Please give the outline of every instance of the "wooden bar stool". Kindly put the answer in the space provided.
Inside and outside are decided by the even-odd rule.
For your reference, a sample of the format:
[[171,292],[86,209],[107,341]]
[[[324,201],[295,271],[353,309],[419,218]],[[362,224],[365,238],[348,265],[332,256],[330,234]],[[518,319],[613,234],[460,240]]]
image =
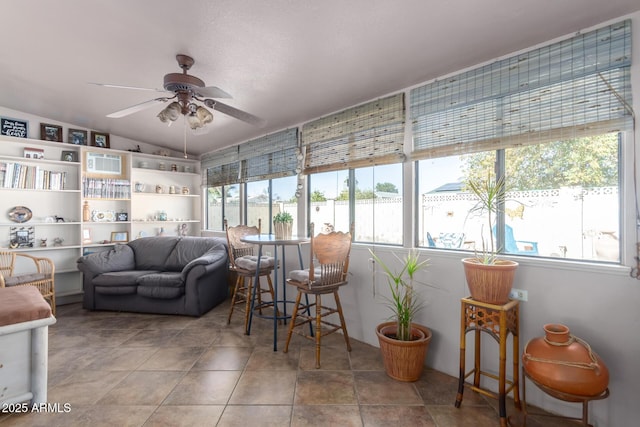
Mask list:
[[224,225],[226,232],[229,251],[229,270],[237,274],[227,323],[230,323],[236,305],[244,306],[245,316],[245,333],[248,333],[253,284],[252,280],[256,275],[256,270],[259,266],[258,277],[267,277],[267,287],[259,285],[256,289],[260,313],[262,313],[262,308],[268,304],[262,304],[262,294],[270,295],[272,306],[277,309],[273,303],[275,299],[271,275],[275,267],[274,257],[261,256],[258,263],[258,256],[254,255],[255,245],[245,243],[240,240],[247,235],[261,235],[261,220],[258,221],[258,227],[252,226],[240,225],[230,228],[225,218]]
[[[508,393],[513,391],[514,403],[520,410],[519,387],[519,301],[512,300],[502,305],[484,303],[468,297],[461,299],[460,354],[460,363],[458,391],[455,404],[458,409],[461,405],[465,386],[484,395],[498,399],[500,422],[501,427],[507,427],[507,422],[505,398]],[[499,342],[499,376],[481,370],[481,332],[486,332]],[[475,334],[474,368],[467,373],[465,370],[466,333],[473,330]],[[506,380],[506,370],[507,340],[509,332],[512,334],[513,346],[513,380]],[[498,393],[480,387],[480,381],[481,375],[498,381]],[[464,381],[473,374],[473,384]]]
[[[305,270],[294,270],[290,272],[287,283],[297,288],[297,295],[288,331],[284,352],[288,352],[292,334],[295,333],[315,342],[316,348],[316,369],[320,368],[321,338],[335,332],[342,332],[347,349],[351,352],[351,347],[344,316],[338,292],[340,287],[346,285],[352,236],[354,235],[354,224],[351,225],[350,232],[346,233],[333,231],[327,234],[319,234],[314,237],[314,224],[310,223],[311,244],[309,268]],[[334,305],[323,304],[323,295],[329,296],[333,295]],[[338,315],[339,325],[328,316]],[[308,298],[309,294],[315,298],[311,304]],[[310,325],[310,330],[307,335],[305,325]],[[303,303],[302,294],[306,297]]]

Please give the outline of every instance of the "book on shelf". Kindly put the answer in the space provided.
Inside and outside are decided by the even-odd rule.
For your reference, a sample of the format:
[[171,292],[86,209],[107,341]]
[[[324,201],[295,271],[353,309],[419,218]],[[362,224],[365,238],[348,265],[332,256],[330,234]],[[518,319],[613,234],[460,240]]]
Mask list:
[[67,172],[63,171],[52,171],[43,169],[39,166],[35,166],[12,162],[0,162],[0,177],[1,187],[5,188],[20,189],[35,189],[64,190],[66,187],[66,178]]

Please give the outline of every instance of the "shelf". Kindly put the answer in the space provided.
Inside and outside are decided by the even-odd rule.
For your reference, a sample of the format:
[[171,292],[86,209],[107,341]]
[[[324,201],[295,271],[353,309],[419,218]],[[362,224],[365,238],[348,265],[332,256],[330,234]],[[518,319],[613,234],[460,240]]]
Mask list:
[[188,176],[200,176],[200,174],[196,172],[188,172],[178,171],[164,170],[148,168],[145,168],[133,167],[132,170],[137,173],[140,172],[151,172],[156,173],[173,175]]
[[92,201],[129,201],[132,199],[128,198],[98,198],[84,197],[83,200]]
[[24,227],[27,226],[49,226],[78,225],[82,223],[78,221],[56,222],[35,222],[31,222],[17,223],[16,222],[6,223],[0,223],[0,226],[7,226],[11,227],[18,226]]
[[7,161],[25,163],[32,165],[46,164],[50,165],[73,166],[78,167],[82,164],[79,162],[75,162],[58,160],[48,159],[47,158],[41,159],[31,159],[23,157],[18,156],[0,155],[0,161]]
[[86,225],[92,226],[97,225],[105,225],[110,224],[108,225],[119,224],[128,224],[132,222],[130,221],[86,221],[81,224]]
[[[202,201],[200,166],[199,160],[192,158],[188,159],[30,139],[4,136],[0,137],[0,163],[21,165],[24,173],[31,178],[35,169],[65,174],[66,180],[64,189],[6,188],[0,185],[0,212],[8,212],[17,205],[28,206],[36,214],[28,222],[20,223],[12,222],[7,215],[0,215],[0,230],[7,238],[2,244],[8,246],[12,228],[33,228],[33,247],[1,249],[51,258],[57,267],[56,274],[64,274],[56,293],[57,297],[82,295],[82,275],[75,267],[77,258],[86,252],[108,251],[120,242],[111,242],[112,232],[127,233],[131,240],[138,235],[155,235],[154,229],[164,228],[168,235],[175,235],[175,230],[185,224],[191,234],[199,234],[201,229]],[[121,156],[121,174],[113,178],[109,175],[88,175],[83,164],[87,152],[94,152]],[[127,213],[127,221],[81,221],[85,204],[89,205],[90,215],[94,211],[102,212]],[[42,148],[45,158],[39,159],[23,157],[25,148]],[[169,210],[169,221],[146,220],[159,212]],[[73,151],[81,161],[70,162],[61,160],[64,151]],[[145,184],[148,193],[134,193],[136,180]],[[47,222],[56,215],[65,218],[65,222]],[[63,246],[54,246],[53,241],[56,237],[63,240]],[[161,185],[166,192],[155,194],[156,185]],[[48,247],[39,246],[42,239],[47,239]],[[190,194],[182,194],[182,188],[189,189]],[[136,167],[146,160],[145,168]],[[167,193],[172,186],[177,193]],[[177,167],[177,172],[170,169],[174,163]],[[163,162],[167,170],[158,169]],[[90,238],[83,244],[83,236]],[[111,216],[104,216],[109,219],[117,219]],[[177,220],[181,217],[190,219]],[[111,197],[95,197],[102,195]]]
[[117,243],[92,243],[90,244],[85,244],[84,243],[83,248],[96,248],[113,246]]
[[16,188],[12,188],[0,187],[0,190],[9,191],[32,192],[36,192],[59,193],[80,193],[81,191],[80,189],[62,190],[42,189],[38,189]]
[[144,197],[159,196],[168,197],[166,196],[173,197],[185,197],[198,198],[201,196],[198,194],[192,194],[170,193],[161,193],[141,192],[137,192],[139,193],[134,193],[134,196],[140,196]]
[[197,220],[171,220],[161,221],[157,220],[151,221],[135,221],[135,220],[131,223],[135,225],[144,224],[156,224],[177,223],[198,223],[201,221]]
[[12,251],[17,252],[25,252],[42,251],[61,250],[74,249],[78,249],[82,247],[79,245],[68,245],[56,246],[50,245],[46,247],[41,247],[37,245],[33,247],[13,248],[8,248],[4,247],[0,249]]

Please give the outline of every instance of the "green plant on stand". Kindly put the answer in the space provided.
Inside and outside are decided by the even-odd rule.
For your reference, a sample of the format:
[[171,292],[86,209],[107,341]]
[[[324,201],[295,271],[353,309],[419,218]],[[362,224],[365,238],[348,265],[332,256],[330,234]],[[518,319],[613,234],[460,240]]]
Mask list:
[[274,216],[273,221],[275,223],[293,223],[293,218],[291,214],[287,212],[279,212]]
[[378,263],[383,270],[387,278],[391,293],[391,298],[388,298],[388,305],[394,314],[392,316],[397,325],[396,339],[403,341],[408,341],[412,340],[412,324],[415,315],[422,306],[417,297],[414,286],[414,278],[416,273],[428,266],[428,259],[421,260],[419,251],[415,249],[409,251],[404,258],[394,255],[400,263],[400,267],[399,271],[392,271],[370,248],[369,250],[376,263]]
[[[481,226],[482,251],[476,251],[474,257],[462,259],[467,283],[472,297],[478,301],[500,305],[508,301],[518,263],[514,261],[498,258],[498,250],[495,245],[493,233],[493,222],[504,209],[507,190],[503,176],[496,178],[489,172],[486,179],[467,181],[466,186],[479,200],[470,212],[486,216],[486,223]],[[487,226],[489,237],[489,245],[485,239],[485,226]]]
[[504,208],[506,189],[504,176],[497,178],[492,177],[491,173],[487,173],[487,179],[479,180],[470,180],[466,184],[469,190],[479,199],[475,206],[468,213],[477,213],[480,215],[486,215],[489,237],[489,244],[486,243],[484,232],[484,224],[481,229],[482,249],[481,253],[476,250],[476,258],[483,264],[490,265],[496,263],[497,257],[497,251],[492,233],[493,221]]
[[273,217],[274,231],[275,237],[278,239],[287,239],[291,238],[292,232],[293,217],[290,213],[286,212],[279,212]]

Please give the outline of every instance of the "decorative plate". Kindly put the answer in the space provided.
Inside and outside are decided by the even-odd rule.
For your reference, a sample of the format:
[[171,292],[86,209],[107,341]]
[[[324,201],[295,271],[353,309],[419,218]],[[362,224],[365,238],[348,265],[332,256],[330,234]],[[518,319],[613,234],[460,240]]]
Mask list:
[[116,220],[115,212],[113,211],[99,211],[95,210],[93,211],[92,212],[92,221],[95,222],[111,222]]
[[16,206],[10,210],[8,214],[11,221],[19,223],[23,223],[29,221],[32,217],[32,211],[28,207],[22,206]]

